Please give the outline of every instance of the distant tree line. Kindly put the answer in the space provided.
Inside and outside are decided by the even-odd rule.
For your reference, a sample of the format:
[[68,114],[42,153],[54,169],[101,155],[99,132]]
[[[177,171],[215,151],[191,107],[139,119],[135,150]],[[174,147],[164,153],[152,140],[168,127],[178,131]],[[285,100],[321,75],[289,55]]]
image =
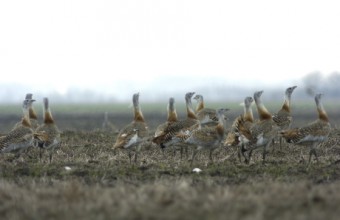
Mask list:
[[218,82],[218,84],[202,85],[192,86],[186,82],[183,84],[177,83],[176,88],[166,89],[166,87],[159,89],[161,87],[144,89],[141,91],[135,91],[136,88],[132,88],[131,94],[126,94],[118,99],[117,94],[121,95],[120,92],[116,94],[112,93],[106,93],[79,88],[69,88],[65,93],[61,94],[56,91],[47,91],[33,90],[29,87],[18,84],[0,84],[0,103],[20,103],[27,92],[31,92],[37,100],[42,99],[43,96],[48,96],[54,102],[79,103],[91,103],[106,102],[110,103],[119,102],[130,102],[132,93],[137,92],[141,92],[141,102],[162,102],[167,103],[168,97],[174,97],[177,103],[184,102],[184,94],[189,90],[203,95],[206,103],[222,101],[238,101],[242,102],[246,96],[251,96],[256,90],[264,90],[263,100],[282,101],[285,89],[290,86],[297,85],[298,87],[293,95],[293,99],[309,99],[316,93],[324,93],[327,99],[338,99],[340,96],[340,72],[334,72],[326,77],[317,71],[308,74],[301,79],[297,79],[296,84],[285,84],[280,87],[261,86],[258,82],[250,85],[245,86],[240,84],[236,85],[230,82]]

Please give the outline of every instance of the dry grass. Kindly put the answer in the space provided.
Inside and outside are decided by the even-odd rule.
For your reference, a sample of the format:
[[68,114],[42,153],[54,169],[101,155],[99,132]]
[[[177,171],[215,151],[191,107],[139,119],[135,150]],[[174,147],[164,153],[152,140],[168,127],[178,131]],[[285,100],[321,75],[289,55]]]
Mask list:
[[[255,154],[250,165],[239,163],[234,148],[215,150],[214,164],[208,163],[208,153],[202,151],[198,156],[194,166],[202,169],[201,174],[193,173],[188,160],[180,160],[178,152],[174,158],[169,148],[165,157],[157,146],[145,145],[136,165],[129,165],[126,151],[115,154],[110,150],[116,134],[99,131],[86,132],[74,131],[64,131],[62,135],[62,147],[54,155],[52,164],[47,164],[48,156],[44,155],[44,162],[38,162],[38,149],[32,149],[20,159],[12,155],[0,155],[0,216],[5,219],[173,219],[323,219],[338,219],[340,200],[340,159],[340,130],[334,129],[328,142],[322,145],[318,151],[321,163],[314,163],[308,167],[306,163],[300,156],[301,152],[306,160],[308,156],[308,149],[286,144],[281,150],[276,146],[275,151],[269,153],[267,166],[263,166],[260,152]],[[70,171],[64,168],[71,167]]]
[[100,184],[88,185],[76,180],[64,182],[45,179],[22,184],[1,181],[0,194],[2,199],[0,203],[1,207],[0,212],[4,219],[143,219],[262,219],[337,219],[340,212],[338,208],[340,200],[339,192],[340,188],[339,183],[317,184],[312,184],[307,181],[300,181],[292,183],[272,181],[273,180],[236,185],[221,184],[215,180],[204,180],[200,178],[180,177],[162,178],[146,183],[133,183],[118,179],[113,186],[104,186]]

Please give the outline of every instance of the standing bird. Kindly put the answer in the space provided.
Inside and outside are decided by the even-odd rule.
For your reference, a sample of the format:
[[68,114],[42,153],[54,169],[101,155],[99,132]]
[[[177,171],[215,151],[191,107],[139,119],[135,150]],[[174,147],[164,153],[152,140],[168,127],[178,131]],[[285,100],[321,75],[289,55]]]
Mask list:
[[165,128],[163,132],[156,137],[154,137],[152,141],[157,144],[162,148],[179,144],[181,145],[181,156],[182,158],[183,148],[183,143],[180,142],[182,141],[175,136],[179,133],[188,133],[194,129],[195,128],[199,126],[199,121],[198,121],[193,109],[191,100],[192,96],[196,93],[192,92],[188,92],[185,96],[187,114],[187,118],[186,119],[177,121],[170,124]]
[[240,131],[244,131],[247,132],[253,124],[254,122],[253,112],[251,106],[254,100],[252,97],[246,97],[244,100],[244,114],[237,117],[234,121],[231,127],[231,131],[228,133],[224,143],[224,146],[238,146],[238,155],[240,162],[241,160],[241,153],[244,149],[244,145],[240,140]]
[[[37,115],[33,107],[33,102],[37,100],[32,99],[33,94],[31,93],[27,93],[25,97],[25,100],[32,100],[28,102],[28,112],[29,118],[31,125],[32,129],[34,130],[39,126],[38,119]],[[18,122],[14,127],[14,128],[21,125],[21,122]]]
[[191,160],[191,165],[193,164],[195,157],[198,152],[199,151],[203,149],[209,149],[209,158],[212,163],[213,161],[212,154],[214,150],[215,149],[220,146],[220,144],[224,138],[225,131],[224,130],[224,126],[225,122],[224,117],[225,112],[229,110],[230,109],[221,109],[223,108],[216,110],[216,114],[218,119],[218,124],[215,126],[204,127],[200,127],[194,130],[189,134],[178,134],[178,137],[185,140],[185,144],[186,143],[197,146],[195,150],[194,148],[193,154]]
[[266,155],[268,149],[272,143],[273,138],[275,138],[279,129],[279,128],[273,120],[271,114],[264,105],[261,99],[261,94],[262,96],[263,91],[258,91],[254,93],[254,99],[256,104],[257,110],[259,117],[259,121],[255,122],[249,129],[240,130],[240,140],[246,147],[242,151],[243,157],[245,151],[249,151],[248,159],[245,157],[247,164],[251,160],[252,151],[260,147],[263,147],[263,163],[265,163],[265,159]]
[[23,102],[23,116],[20,124],[14,128],[5,136],[0,139],[0,149],[1,153],[17,152],[19,153],[32,146],[33,142],[33,132],[29,118],[29,104],[34,101],[25,99]]
[[49,105],[49,99],[45,97],[44,99],[43,97],[43,124],[42,124],[35,130],[34,134],[34,138],[36,142],[36,145],[40,148],[40,152],[39,157],[41,162],[43,150],[47,150],[49,153],[49,163],[51,163],[52,159],[52,155],[55,149],[61,146],[61,142],[60,132],[52,116],[52,114]]
[[158,126],[157,127],[155,132],[154,137],[155,138],[162,134],[163,134],[164,130],[167,126],[168,127],[171,123],[179,121],[178,120],[178,118],[175,106],[175,100],[173,97],[169,98],[169,102],[167,108],[167,121],[163,123]]
[[204,102],[203,96],[198,94],[193,98],[197,101],[196,112],[197,119],[199,120],[201,125],[216,125],[218,122],[218,118],[216,114],[216,110],[211,108],[206,108]]
[[280,132],[281,136],[286,139],[287,143],[293,143],[299,145],[310,146],[309,159],[309,164],[313,154],[318,162],[318,159],[316,151],[316,147],[321,143],[327,140],[329,134],[331,130],[331,125],[330,125],[328,116],[321,101],[322,94],[315,94],[315,101],[317,109],[318,115],[318,119],[311,123],[305,126],[298,128],[288,129]]
[[[274,122],[280,127],[280,130],[285,130],[290,128],[292,123],[291,106],[291,96],[294,90],[297,86],[293,86],[286,89],[285,93],[284,100],[283,104],[281,108],[278,112],[279,113],[274,114],[273,117]],[[282,145],[282,137],[279,137],[280,149]]]
[[148,127],[143,116],[139,103],[139,93],[138,93],[133,94],[133,95],[134,119],[131,123],[125,126],[119,133],[113,146],[114,152],[118,149],[127,149],[130,163],[131,165],[131,159],[132,155],[130,151],[135,150],[135,156],[134,160],[135,164],[137,162],[137,158],[139,151],[140,151],[142,142],[144,142],[147,137],[149,132]]

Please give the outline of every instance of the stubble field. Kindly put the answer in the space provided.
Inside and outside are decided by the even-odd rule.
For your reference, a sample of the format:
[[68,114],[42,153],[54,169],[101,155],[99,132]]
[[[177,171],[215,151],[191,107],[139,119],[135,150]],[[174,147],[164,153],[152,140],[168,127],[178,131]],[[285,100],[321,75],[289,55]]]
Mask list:
[[[193,165],[185,158],[181,160],[178,151],[175,156],[170,148],[163,154],[158,147],[146,142],[136,164],[129,164],[127,153],[123,151],[116,154],[111,149],[119,129],[132,120],[131,110],[109,112],[109,120],[115,126],[107,130],[102,130],[103,112],[84,112],[72,113],[73,110],[53,112],[53,105],[52,112],[62,133],[62,146],[54,153],[52,163],[48,164],[48,155],[44,154],[43,161],[39,161],[39,150],[33,148],[19,158],[11,154],[0,155],[0,215],[4,219],[338,219],[340,200],[340,131],[337,127],[340,119],[336,107],[327,110],[332,121],[333,130],[328,141],[318,147],[319,163],[314,162],[308,167],[307,162],[309,152],[307,148],[286,144],[281,148],[276,144],[269,152],[266,165],[262,165],[261,152],[256,152],[249,165],[239,162],[234,148],[221,147],[214,152],[214,163],[209,163],[208,152],[202,151]],[[314,120],[316,116],[315,108],[307,108],[294,111],[294,125],[298,126]],[[149,125],[151,135],[158,124],[166,120],[166,113],[163,109],[156,112],[145,111],[144,115]],[[11,114],[5,111],[0,114],[2,127],[0,132],[4,135],[16,121],[20,119],[20,114]],[[227,130],[232,121],[243,109],[230,112]],[[196,166],[203,171],[199,173],[191,172]],[[189,158],[192,151],[189,147]],[[180,117],[184,117],[180,110]]]

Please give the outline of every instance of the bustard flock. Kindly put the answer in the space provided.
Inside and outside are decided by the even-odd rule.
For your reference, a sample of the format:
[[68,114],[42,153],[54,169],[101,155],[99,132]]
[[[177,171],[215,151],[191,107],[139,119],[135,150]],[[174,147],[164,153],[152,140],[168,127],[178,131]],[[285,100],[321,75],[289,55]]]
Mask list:
[[[262,149],[262,162],[266,163],[266,156],[269,152],[269,148],[275,144],[275,139],[279,140],[279,146],[282,147],[283,141],[297,145],[308,146],[310,151],[309,156],[309,164],[313,155],[318,161],[317,148],[321,143],[326,141],[331,131],[331,127],[327,113],[321,101],[322,94],[316,94],[314,98],[318,117],[313,122],[297,128],[292,128],[293,118],[291,112],[291,96],[297,86],[287,87],[281,109],[276,113],[271,113],[266,107],[262,99],[263,91],[256,91],[252,96],[244,97],[244,112],[234,119],[232,123],[226,122],[229,108],[222,107],[218,109],[207,108],[202,95],[191,92],[186,93],[184,97],[186,106],[186,118],[180,119],[177,114],[174,97],[170,97],[167,108],[167,117],[165,123],[159,124],[152,134],[143,115],[139,100],[139,92],[132,95],[133,111],[133,120],[120,130],[111,146],[114,152],[123,150],[127,151],[130,163],[132,163],[132,157],[134,153],[134,164],[138,159],[138,155],[143,145],[148,144],[159,147],[164,153],[164,149],[181,150],[181,158],[184,150],[188,154],[188,148],[192,148],[192,154],[189,160],[190,164],[194,163],[198,152],[205,149],[209,151],[209,160],[213,164],[213,151],[220,147],[236,147],[240,162],[250,163],[253,152],[258,149]],[[38,116],[33,107],[34,100],[32,93],[28,93],[23,101],[22,106],[23,113],[22,118],[5,136],[0,137],[0,152],[21,155],[31,148],[40,148],[39,160],[42,160],[44,151],[48,152],[50,164],[52,160],[53,152],[61,146],[61,134],[51,112],[48,98],[43,98],[43,119],[40,125]],[[254,118],[252,107],[255,102],[258,118]],[[103,126],[107,127],[108,120],[106,112]],[[197,101],[196,109],[192,106],[192,98]]]

